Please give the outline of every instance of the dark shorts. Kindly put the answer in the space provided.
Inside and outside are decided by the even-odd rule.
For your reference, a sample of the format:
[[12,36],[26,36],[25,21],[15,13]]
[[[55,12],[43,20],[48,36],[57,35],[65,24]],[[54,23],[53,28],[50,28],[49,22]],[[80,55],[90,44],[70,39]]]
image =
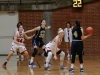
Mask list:
[[71,52],[72,55],[77,55],[75,54],[79,55],[82,55],[83,53],[83,42],[81,41],[72,41]]
[[43,41],[44,40],[40,40],[34,39],[32,41],[32,45],[35,46],[37,46],[41,48],[44,44],[45,45]]

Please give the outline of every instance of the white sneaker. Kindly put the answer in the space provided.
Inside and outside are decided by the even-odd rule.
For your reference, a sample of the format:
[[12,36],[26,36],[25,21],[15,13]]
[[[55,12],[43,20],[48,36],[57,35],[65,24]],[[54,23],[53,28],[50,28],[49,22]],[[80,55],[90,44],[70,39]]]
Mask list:
[[66,67],[63,65],[58,68],[61,70],[67,69],[67,67]]
[[70,58],[66,58],[69,60],[70,60]]
[[69,55],[68,53],[67,58],[70,58],[70,54]]
[[17,59],[19,59],[19,56],[17,54]]
[[[52,66],[52,63],[49,63],[48,65],[49,67]],[[46,62],[45,61],[44,66],[46,66]]]
[[24,56],[22,54],[21,56],[21,60],[23,61],[24,60]]

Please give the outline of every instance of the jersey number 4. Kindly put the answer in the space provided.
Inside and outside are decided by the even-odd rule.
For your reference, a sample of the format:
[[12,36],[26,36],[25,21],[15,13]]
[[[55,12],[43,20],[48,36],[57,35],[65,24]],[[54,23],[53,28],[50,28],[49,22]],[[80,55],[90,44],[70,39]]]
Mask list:
[[78,36],[77,31],[75,31],[74,34],[75,38],[79,37]]

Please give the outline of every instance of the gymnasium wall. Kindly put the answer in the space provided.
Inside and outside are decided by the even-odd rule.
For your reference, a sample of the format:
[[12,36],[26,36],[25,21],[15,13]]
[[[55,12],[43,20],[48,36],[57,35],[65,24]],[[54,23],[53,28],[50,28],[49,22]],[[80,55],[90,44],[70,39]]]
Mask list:
[[[52,20],[53,18],[52,22],[53,26],[52,24],[53,28],[52,26],[53,30],[53,34],[55,37],[56,33],[56,32],[59,27],[65,28],[66,26],[66,22],[69,21],[73,24],[71,25],[74,26],[75,24],[75,20],[79,19],[80,21],[81,19],[81,26],[84,27],[84,31],[85,33],[85,29],[90,26],[94,28],[94,34],[90,37],[88,39],[84,40],[84,49],[85,55],[100,55],[100,48],[99,44],[100,46],[100,42],[99,38],[100,40],[100,34],[99,36],[100,30],[100,9],[99,11],[100,7],[100,1],[96,1],[98,2],[94,2],[87,4],[86,3],[82,9],[76,9],[71,7],[63,9],[61,9],[53,11],[52,16],[53,14]],[[65,47],[64,43],[65,44],[64,42],[61,47],[63,50],[66,50]]]
[[[96,2],[89,3],[84,5],[85,6],[81,9],[75,9],[71,7],[69,7],[65,8],[52,11],[52,30],[53,36],[52,38],[56,36],[57,32],[57,31],[59,27],[64,28],[66,27],[66,22],[69,21],[72,23],[72,27],[73,26],[76,24],[74,23],[76,19],[82,20],[81,21],[81,26],[85,27],[84,28],[84,33],[85,31],[85,29],[89,26],[93,27],[94,29],[94,34],[90,37],[88,39],[84,40],[84,49],[85,55],[99,55],[100,53],[100,45],[99,47],[100,41],[100,34],[99,36],[100,30],[99,31],[100,26],[99,23],[100,25],[99,17],[100,19],[100,1],[96,1]],[[31,29],[39,25],[40,25],[40,20],[43,19],[43,11],[19,11],[19,21],[22,21],[25,28],[25,30]],[[32,51],[31,40],[28,41],[27,39],[26,44],[27,48],[30,54]],[[64,41],[61,46],[61,49],[65,51],[66,49]],[[31,33],[29,34],[27,35],[29,35],[33,34]]]
[[[35,11],[19,11],[19,21],[21,21],[23,23],[25,31],[28,30],[32,29],[40,25],[41,23],[41,19],[43,19],[43,12]],[[31,54],[33,52],[32,47],[32,42],[31,41],[33,40],[26,40],[26,47],[29,53]],[[33,32],[34,33],[30,33],[26,34],[29,36],[33,36],[31,35],[35,33]]]
[[14,31],[16,27],[16,25],[18,22],[18,11],[14,11],[14,13],[7,13],[10,11],[0,11],[0,54],[8,54],[10,50],[13,36],[14,35]]

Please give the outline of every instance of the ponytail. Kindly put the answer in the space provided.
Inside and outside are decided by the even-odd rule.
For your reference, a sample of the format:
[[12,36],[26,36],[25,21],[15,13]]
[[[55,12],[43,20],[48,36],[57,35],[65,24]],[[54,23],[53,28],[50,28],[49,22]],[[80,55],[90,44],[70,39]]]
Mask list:
[[81,24],[80,20],[77,20],[75,21],[78,33],[78,34],[82,35],[81,29],[80,26],[80,22]]
[[76,20],[75,22],[78,29],[80,29],[80,22],[81,24],[80,20]]

